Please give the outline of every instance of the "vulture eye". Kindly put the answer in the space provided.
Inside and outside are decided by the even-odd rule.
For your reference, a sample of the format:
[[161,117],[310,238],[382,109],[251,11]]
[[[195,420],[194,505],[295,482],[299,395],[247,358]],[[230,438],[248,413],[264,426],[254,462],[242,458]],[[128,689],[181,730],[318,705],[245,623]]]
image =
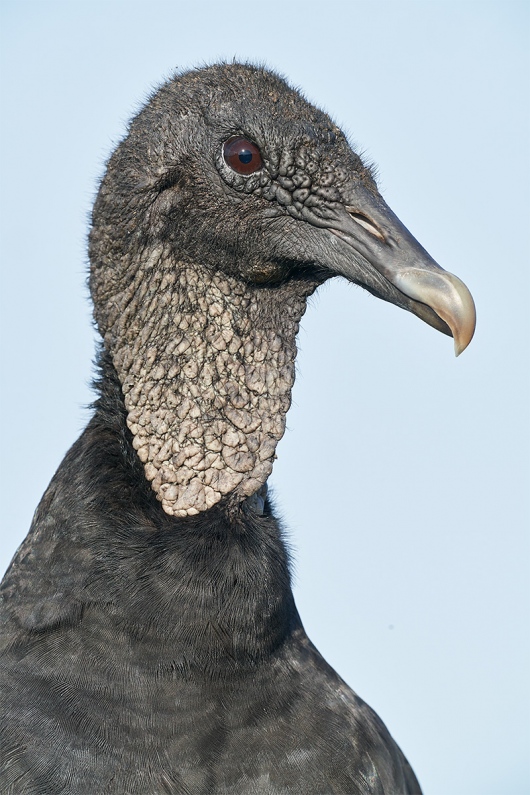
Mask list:
[[234,136],[227,140],[224,145],[223,150],[224,159],[231,169],[240,174],[245,175],[251,174],[261,169],[263,164],[259,148],[252,142],[240,136]]

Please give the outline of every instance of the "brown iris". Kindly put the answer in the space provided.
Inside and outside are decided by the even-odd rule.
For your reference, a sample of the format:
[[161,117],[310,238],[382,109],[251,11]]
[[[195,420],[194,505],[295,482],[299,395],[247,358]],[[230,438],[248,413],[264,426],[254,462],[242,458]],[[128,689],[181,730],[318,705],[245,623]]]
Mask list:
[[261,169],[263,164],[259,148],[254,143],[243,137],[239,136],[234,136],[227,140],[224,145],[223,152],[224,158],[227,164],[236,172],[243,175],[249,175]]

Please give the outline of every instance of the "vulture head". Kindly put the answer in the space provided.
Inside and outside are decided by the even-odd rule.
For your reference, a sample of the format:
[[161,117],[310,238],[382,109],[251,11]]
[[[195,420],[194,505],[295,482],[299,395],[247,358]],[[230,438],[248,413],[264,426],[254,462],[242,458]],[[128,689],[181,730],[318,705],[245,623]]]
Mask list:
[[146,475],[167,514],[178,516],[196,515],[223,500],[234,506],[260,492],[272,469],[276,445],[283,434],[293,381],[297,330],[309,296],[325,279],[338,275],[411,312],[440,331],[453,336],[457,355],[471,342],[475,324],[474,302],[463,282],[439,267],[395,216],[379,194],[374,177],[333,121],[272,72],[248,65],[222,64],[179,75],[160,88],[132,121],[127,135],[110,158],[94,208],[90,238],[90,285],[95,307],[95,318],[122,385],[128,426]]

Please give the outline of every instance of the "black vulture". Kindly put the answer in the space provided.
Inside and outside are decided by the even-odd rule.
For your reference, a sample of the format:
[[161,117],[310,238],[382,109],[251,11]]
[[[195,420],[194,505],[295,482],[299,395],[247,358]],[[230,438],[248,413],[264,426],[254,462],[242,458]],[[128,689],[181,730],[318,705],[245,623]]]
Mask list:
[[309,296],[327,279],[338,274],[410,312],[454,338],[457,354],[468,345],[474,330],[474,302],[462,282],[437,266],[382,200],[373,175],[332,120],[271,71],[232,62],[178,74],[158,90],[131,123],[126,136],[110,158],[94,205],[89,242],[91,292],[101,341],[95,410],[84,432],[65,457],[37,509],[29,534],[12,562],[2,584],[2,759],[0,785],[2,793],[248,795],[420,793],[414,773],[380,719],[332,670],[306,636],[291,591],[288,557],[266,484],[284,428],[294,377],[297,331]]

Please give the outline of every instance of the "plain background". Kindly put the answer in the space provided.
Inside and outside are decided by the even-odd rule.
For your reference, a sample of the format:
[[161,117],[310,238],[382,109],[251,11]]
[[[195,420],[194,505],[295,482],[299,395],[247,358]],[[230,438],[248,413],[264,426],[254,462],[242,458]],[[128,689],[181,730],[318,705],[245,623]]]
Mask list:
[[105,160],[147,93],[174,70],[234,57],[264,62],[281,72],[334,117],[379,169],[381,190],[390,205],[437,261],[469,284],[478,308],[477,338],[457,361],[452,354],[452,341],[406,313],[336,279],[321,289],[303,321],[294,400],[271,483],[293,548],[297,602],[309,636],[346,681],[378,711],[410,759],[427,795],[521,795],[530,791],[528,768],[528,354],[529,246],[528,89],[529,5],[522,2],[383,2],[287,2],[190,2],[3,0],[2,13],[2,385],[2,568],[6,566],[29,526],[34,508],[58,464],[87,421],[94,338],[85,282],[87,218]]

